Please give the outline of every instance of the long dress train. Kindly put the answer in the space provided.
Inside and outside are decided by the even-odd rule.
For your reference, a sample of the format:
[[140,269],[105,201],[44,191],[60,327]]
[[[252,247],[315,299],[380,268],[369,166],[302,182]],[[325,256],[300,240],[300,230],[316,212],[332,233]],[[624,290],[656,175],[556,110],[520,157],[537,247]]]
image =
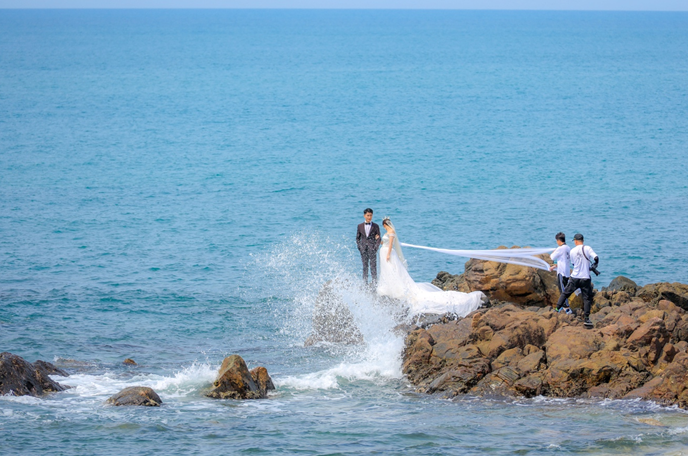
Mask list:
[[394,236],[387,233],[382,237],[382,244],[379,250],[380,258],[378,262],[379,275],[377,289],[377,293],[382,296],[387,296],[405,301],[410,305],[412,314],[430,313],[435,314],[442,314],[448,312],[456,313],[460,316],[464,316],[479,308],[487,297],[480,291],[468,293],[453,291],[444,291],[430,283],[416,283],[409,275],[404,262],[396,251],[401,252],[398,244],[393,246],[389,261],[385,260],[391,242],[394,242]]

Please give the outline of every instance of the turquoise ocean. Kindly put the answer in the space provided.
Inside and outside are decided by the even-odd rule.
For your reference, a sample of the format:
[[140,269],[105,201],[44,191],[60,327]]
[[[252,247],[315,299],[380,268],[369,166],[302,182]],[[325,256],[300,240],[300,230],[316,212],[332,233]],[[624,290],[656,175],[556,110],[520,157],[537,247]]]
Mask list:
[[[403,242],[452,249],[485,249],[505,245],[553,247],[555,232],[582,233],[601,258],[597,288],[624,274],[641,285],[663,281],[688,283],[688,13],[435,11],[127,10],[0,10],[0,351],[52,362],[72,375],[57,380],[74,388],[42,398],[0,396],[0,454],[313,454],[466,454],[687,454],[688,412],[639,401],[470,398],[445,399],[415,393],[400,371],[403,338],[392,333],[393,318],[353,286],[347,302],[367,342],[360,346],[319,345],[305,348],[315,297],[327,279],[355,279],[361,270],[353,236],[366,206],[374,208],[376,221],[390,215]],[[250,367],[266,366],[278,388],[268,400],[239,402],[203,398],[224,356],[242,354]],[[440,270],[461,274],[465,259],[424,251],[405,251],[415,281],[431,281]],[[116,408],[102,404],[111,394],[131,385],[153,386],[165,402],[161,408]],[[121,364],[129,356],[140,364],[132,367]]]

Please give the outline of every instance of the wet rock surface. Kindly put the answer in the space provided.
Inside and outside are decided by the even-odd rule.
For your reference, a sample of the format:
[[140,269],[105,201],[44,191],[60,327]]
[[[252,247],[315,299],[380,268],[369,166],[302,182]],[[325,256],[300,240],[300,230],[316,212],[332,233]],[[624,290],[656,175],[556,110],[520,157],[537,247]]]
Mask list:
[[22,396],[26,395],[35,396],[41,396],[47,393],[63,391],[70,386],[62,385],[51,379],[49,375],[56,375],[65,377],[69,375],[64,371],[47,362],[39,360],[34,363],[30,363],[19,356],[13,354],[8,352],[0,353],[0,395],[7,395]]
[[557,397],[639,398],[688,408],[688,315],[682,306],[682,284],[655,284],[633,290],[631,284],[619,279],[620,286],[606,288],[595,297],[595,312],[590,316],[594,329],[585,329],[579,317],[554,312],[551,308],[524,307],[514,304],[506,304],[480,309],[462,319],[437,323],[424,327],[417,326],[407,335],[403,361],[403,371],[420,392],[437,393],[450,397],[462,394],[532,397],[539,395]]
[[207,397],[219,399],[258,399],[267,397],[267,391],[274,389],[272,381],[265,368],[261,367],[256,368],[249,372],[245,362],[239,355],[232,355],[224,359],[224,360],[219,370],[217,378],[213,384],[212,389],[205,394]]
[[276,389],[265,367],[258,367],[251,370],[250,373],[251,377],[258,388],[260,392],[260,397],[263,398],[267,397],[267,392]]
[[160,406],[163,402],[157,393],[152,389],[148,387],[136,386],[126,388],[109,398],[106,403],[116,406],[150,406],[155,407]]

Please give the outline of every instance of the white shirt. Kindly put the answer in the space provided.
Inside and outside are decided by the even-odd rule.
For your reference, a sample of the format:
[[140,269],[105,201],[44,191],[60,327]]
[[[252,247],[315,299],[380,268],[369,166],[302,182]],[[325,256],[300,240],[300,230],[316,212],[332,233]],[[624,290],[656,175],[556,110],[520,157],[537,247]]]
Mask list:
[[565,244],[563,244],[550,254],[551,260],[557,262],[557,273],[565,277],[570,277],[570,252],[571,250],[569,246]]
[[[586,279],[590,278],[590,262],[592,262],[597,255],[590,246],[584,245],[580,245],[573,248],[570,252],[571,261],[573,262],[574,268],[570,277],[580,279]],[[587,259],[584,257],[587,256]]]
[[364,226],[366,237],[369,237],[370,231],[372,226],[372,222],[369,224],[368,225],[366,221]]

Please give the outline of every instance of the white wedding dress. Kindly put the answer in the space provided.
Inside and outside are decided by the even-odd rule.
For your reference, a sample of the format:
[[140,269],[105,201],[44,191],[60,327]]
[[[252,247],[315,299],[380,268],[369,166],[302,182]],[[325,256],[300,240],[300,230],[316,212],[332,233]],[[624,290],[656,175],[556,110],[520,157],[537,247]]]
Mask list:
[[379,273],[377,289],[377,293],[382,296],[387,296],[408,302],[412,314],[420,314],[424,313],[439,314],[451,312],[463,317],[480,307],[486,298],[482,292],[478,291],[467,293],[455,291],[444,291],[430,283],[415,283],[408,273],[398,241],[393,246],[389,261],[385,260],[390,246],[390,242],[394,242],[394,236],[387,232],[382,239],[382,244],[379,250],[380,258],[378,262]]

